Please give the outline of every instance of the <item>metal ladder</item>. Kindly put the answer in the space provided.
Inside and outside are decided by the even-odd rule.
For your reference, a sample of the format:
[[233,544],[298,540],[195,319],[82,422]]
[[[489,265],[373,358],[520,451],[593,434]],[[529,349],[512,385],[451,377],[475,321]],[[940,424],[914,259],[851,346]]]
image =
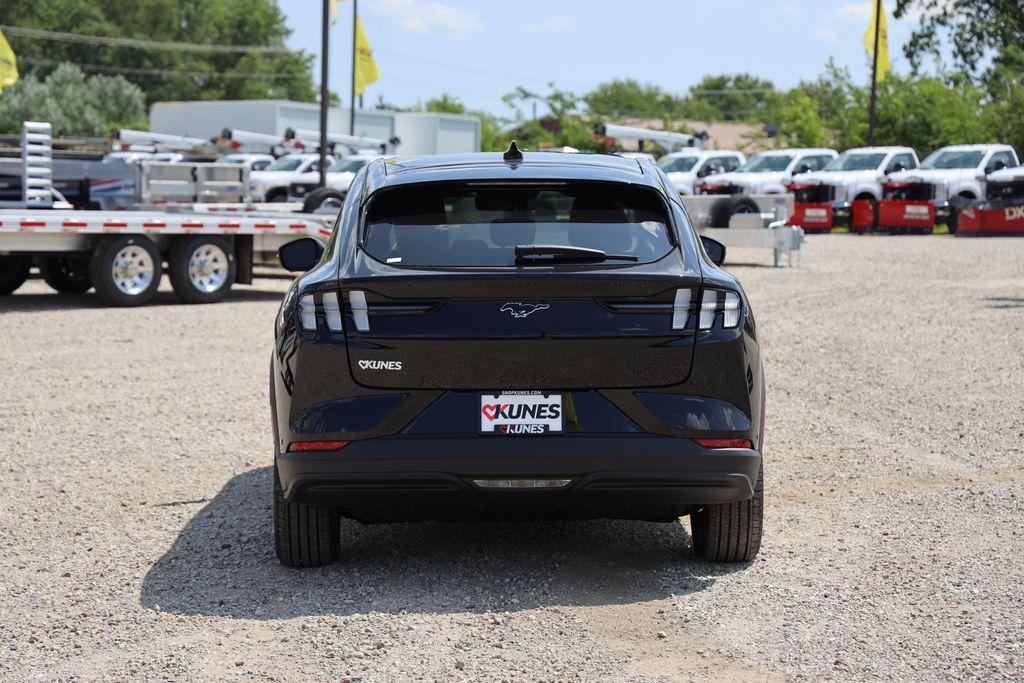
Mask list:
[[50,208],[53,204],[52,179],[52,134],[51,123],[45,122],[24,121],[22,128],[21,142],[22,162],[22,187],[23,201],[26,208]]

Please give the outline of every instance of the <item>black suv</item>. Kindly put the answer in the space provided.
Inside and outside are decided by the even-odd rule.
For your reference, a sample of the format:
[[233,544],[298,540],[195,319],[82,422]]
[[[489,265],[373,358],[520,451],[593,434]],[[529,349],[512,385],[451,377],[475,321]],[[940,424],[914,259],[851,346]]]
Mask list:
[[762,454],[764,385],[754,318],[739,282],[717,266],[725,255],[722,244],[696,237],[672,182],[650,162],[616,156],[521,152],[513,145],[505,152],[374,161],[355,177],[327,247],[309,238],[286,244],[279,254],[286,269],[306,272],[291,285],[279,311],[270,380],[275,452],[274,512],[277,556],[287,566],[332,564],[339,555],[339,516],[372,523],[436,519],[619,518],[671,522],[690,514],[696,555],[713,561],[749,561],[759,552],[762,527]]

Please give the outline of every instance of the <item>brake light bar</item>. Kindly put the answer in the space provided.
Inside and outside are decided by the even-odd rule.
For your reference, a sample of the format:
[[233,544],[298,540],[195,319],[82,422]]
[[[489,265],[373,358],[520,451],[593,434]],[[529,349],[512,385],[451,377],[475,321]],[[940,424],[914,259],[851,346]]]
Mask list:
[[741,439],[705,438],[707,439],[693,439],[696,443],[706,448],[752,448],[752,444],[751,440]]
[[290,443],[288,447],[288,452],[305,451],[339,450],[348,445],[350,441],[300,441]]

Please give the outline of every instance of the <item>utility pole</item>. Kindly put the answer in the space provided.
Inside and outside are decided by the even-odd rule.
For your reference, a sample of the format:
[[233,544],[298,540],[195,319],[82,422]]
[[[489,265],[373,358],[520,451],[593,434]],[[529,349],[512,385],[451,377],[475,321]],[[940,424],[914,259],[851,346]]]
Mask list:
[[357,8],[358,0],[353,0],[352,44],[352,74],[350,96],[351,96],[350,121],[350,134],[354,136],[355,134],[356,86],[356,73],[358,56],[357,39]]
[[330,11],[330,0],[323,0],[322,5],[321,73],[320,102],[319,120],[320,124],[319,145],[319,187],[325,187],[327,171],[326,167],[327,139],[327,125],[329,102],[328,69]]
[[869,126],[867,136],[867,146],[873,146],[874,142],[874,134],[876,114],[877,80],[878,58],[880,38],[881,15],[882,9],[882,0],[876,0],[875,13],[875,26],[874,45],[871,78],[871,88],[869,110]]

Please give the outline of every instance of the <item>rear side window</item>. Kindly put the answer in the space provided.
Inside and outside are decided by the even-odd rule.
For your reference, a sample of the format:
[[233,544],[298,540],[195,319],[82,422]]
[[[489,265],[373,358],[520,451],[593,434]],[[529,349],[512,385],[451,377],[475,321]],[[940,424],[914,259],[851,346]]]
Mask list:
[[504,185],[493,186],[453,185],[418,185],[385,190],[375,197],[368,208],[363,243],[364,250],[380,262],[404,266],[516,266],[516,246],[542,245],[580,247],[601,250],[608,254],[636,256],[639,262],[651,262],[664,256],[673,248],[663,202],[658,194],[650,189],[607,183],[560,183],[556,186]]

